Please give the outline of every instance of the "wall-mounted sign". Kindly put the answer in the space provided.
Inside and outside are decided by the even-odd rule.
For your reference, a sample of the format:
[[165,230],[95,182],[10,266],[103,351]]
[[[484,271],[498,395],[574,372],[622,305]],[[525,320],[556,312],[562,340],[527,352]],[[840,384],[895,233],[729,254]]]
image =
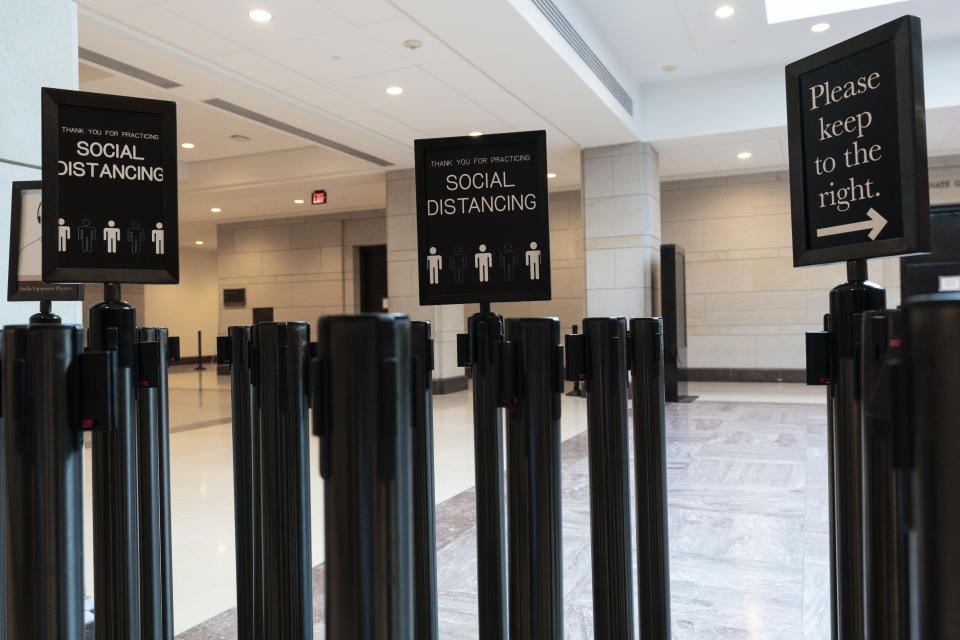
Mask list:
[[907,254],[929,250],[929,200],[920,22],[916,17],[906,16],[786,66],[792,222],[795,267],[874,257]]
[[312,192],[312,199],[311,201],[313,205],[322,205],[326,203],[327,199],[327,194],[325,190],[316,190]]
[[11,301],[72,300],[83,300],[83,284],[44,283],[42,279],[42,222],[43,215],[41,181],[21,181],[12,183],[12,196],[10,230],[10,243],[7,299]]
[[547,181],[546,135],[544,131],[421,140],[415,141],[419,283],[420,305],[508,301],[548,300],[551,296]]
[[174,283],[179,282],[176,107],[174,102],[43,88],[42,93],[42,188],[45,213],[43,220],[43,280],[52,282]]

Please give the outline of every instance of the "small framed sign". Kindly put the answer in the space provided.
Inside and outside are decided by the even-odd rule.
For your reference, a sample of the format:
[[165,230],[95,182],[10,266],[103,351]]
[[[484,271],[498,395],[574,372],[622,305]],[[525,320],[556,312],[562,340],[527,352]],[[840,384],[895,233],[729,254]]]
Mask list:
[[175,283],[179,282],[176,102],[43,88],[42,93],[42,186],[44,207],[42,252],[43,279],[48,282]]
[[913,16],[905,16],[786,66],[790,180],[794,265],[801,266],[921,252],[930,250],[929,198],[920,20]]
[[19,181],[12,184],[11,222],[7,300],[12,301],[74,301],[83,299],[83,284],[45,283],[42,279],[42,254],[41,250],[43,209],[41,181]]
[[415,140],[419,289],[420,305],[547,300],[551,298],[546,139],[545,131]]

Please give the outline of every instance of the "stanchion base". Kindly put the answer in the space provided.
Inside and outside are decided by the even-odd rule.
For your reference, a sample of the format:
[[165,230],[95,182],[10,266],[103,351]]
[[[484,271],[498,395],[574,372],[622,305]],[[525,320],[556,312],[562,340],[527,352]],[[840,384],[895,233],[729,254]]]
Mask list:
[[666,400],[667,403],[692,403],[700,397],[696,395],[682,395],[678,396],[676,400]]

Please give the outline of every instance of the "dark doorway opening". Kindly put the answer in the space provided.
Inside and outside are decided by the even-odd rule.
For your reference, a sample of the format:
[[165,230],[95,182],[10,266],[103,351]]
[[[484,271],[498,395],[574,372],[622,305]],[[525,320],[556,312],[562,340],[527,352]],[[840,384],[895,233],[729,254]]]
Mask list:
[[360,280],[360,290],[361,312],[386,312],[388,295],[387,286],[387,264],[386,245],[359,246]]

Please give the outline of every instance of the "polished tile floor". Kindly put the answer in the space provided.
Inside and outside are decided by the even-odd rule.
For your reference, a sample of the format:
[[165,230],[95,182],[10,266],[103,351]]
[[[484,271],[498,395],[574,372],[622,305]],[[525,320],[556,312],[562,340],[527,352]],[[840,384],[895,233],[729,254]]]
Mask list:
[[[699,397],[695,403],[668,405],[667,444],[673,627],[675,639],[789,638],[821,640],[829,637],[828,596],[825,403],[822,389],[786,384],[691,383],[688,392]],[[182,366],[171,372],[171,457],[175,628],[181,639],[196,640],[234,638],[231,610],[235,604],[232,453],[228,378]],[[464,392],[434,398],[439,585],[442,638],[477,638],[471,396]],[[567,638],[592,638],[585,400],[563,397],[564,586]],[[323,564],[322,486],[317,469],[312,469],[313,563]],[[89,473],[87,477],[87,590],[92,591]]]

